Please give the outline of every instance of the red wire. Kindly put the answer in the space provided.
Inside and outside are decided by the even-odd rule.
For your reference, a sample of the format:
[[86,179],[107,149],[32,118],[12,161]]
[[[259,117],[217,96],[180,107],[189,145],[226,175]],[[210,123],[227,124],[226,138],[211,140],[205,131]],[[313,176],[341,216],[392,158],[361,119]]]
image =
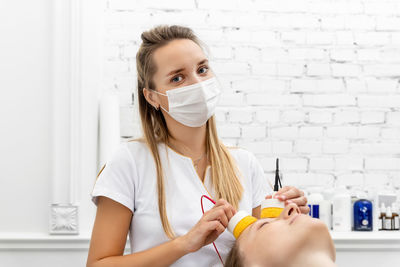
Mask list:
[[[203,200],[204,197],[211,201],[214,205],[215,204],[217,203],[212,199],[206,195],[202,195],[201,198],[201,206],[202,212],[204,215]],[[213,241],[213,245],[216,251],[216,253],[217,253],[222,264],[223,266],[224,264],[222,258],[220,255],[220,254],[214,242]]]

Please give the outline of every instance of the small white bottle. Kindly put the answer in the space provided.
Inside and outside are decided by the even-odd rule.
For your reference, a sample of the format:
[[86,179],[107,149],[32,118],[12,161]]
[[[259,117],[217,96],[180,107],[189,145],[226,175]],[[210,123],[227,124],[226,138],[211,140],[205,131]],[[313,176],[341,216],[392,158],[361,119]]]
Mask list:
[[322,193],[324,199],[321,204],[321,216],[320,214],[321,220],[323,220],[327,225],[329,230],[332,230],[332,204],[334,193],[334,188],[326,188]]
[[333,210],[332,217],[332,221],[333,231],[351,231],[351,197],[350,195],[344,186],[336,188],[336,193],[332,200]]
[[392,213],[390,205],[386,210],[386,214],[384,222],[384,229],[386,230],[390,230],[394,229],[391,227],[393,227],[392,222],[392,218],[393,214]]
[[323,198],[322,194],[318,192],[321,189],[317,188],[319,189],[314,189],[308,197],[308,204],[310,208],[310,215],[311,217],[320,219],[320,214],[321,212],[320,205],[323,200]]
[[325,200],[323,194],[319,193],[321,192],[323,188],[318,187],[314,187],[316,188],[310,189],[311,194],[307,197],[308,199],[308,205],[310,209],[310,211],[309,215],[314,218],[317,218],[323,221],[327,226],[330,231],[332,228],[332,210],[331,205],[332,207],[331,201]]
[[392,213],[393,217],[392,215],[393,221],[392,219],[393,230],[399,230],[400,228],[399,211],[399,209],[396,203],[393,203],[392,206]]
[[386,210],[384,203],[381,203],[381,206],[379,210],[379,213],[378,228],[379,226],[378,230],[384,230],[384,225]]
[[330,200],[325,200],[324,198],[320,204],[320,218],[327,226],[330,231],[332,228],[332,204]]

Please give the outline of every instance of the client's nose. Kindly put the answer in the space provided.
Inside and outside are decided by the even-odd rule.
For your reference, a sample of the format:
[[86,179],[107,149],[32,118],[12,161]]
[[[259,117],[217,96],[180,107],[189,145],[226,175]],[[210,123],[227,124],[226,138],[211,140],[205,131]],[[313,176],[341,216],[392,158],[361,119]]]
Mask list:
[[297,214],[300,214],[300,210],[296,203],[290,203],[289,204],[285,206],[285,207],[280,215],[281,219],[287,219]]

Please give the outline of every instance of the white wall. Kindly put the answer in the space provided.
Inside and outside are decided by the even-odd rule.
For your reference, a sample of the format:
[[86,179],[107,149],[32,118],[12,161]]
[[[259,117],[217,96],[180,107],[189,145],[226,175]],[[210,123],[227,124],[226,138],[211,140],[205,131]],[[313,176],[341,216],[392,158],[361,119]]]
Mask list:
[[40,1],[3,1],[0,5],[0,30],[1,34],[0,49],[0,84],[1,88],[0,113],[2,125],[0,133],[0,160],[1,164],[0,187],[1,232],[15,231],[38,232],[47,232],[48,222],[48,208],[50,194],[51,152],[51,99],[50,76],[50,1],[42,0]]
[[[102,16],[101,11],[104,3],[96,0],[54,0],[50,1],[3,1],[0,5],[0,30],[1,34],[0,49],[0,81],[1,89],[0,112],[2,127],[0,134],[0,164],[2,172],[0,178],[0,266],[7,266],[80,266],[84,266],[96,209],[89,199],[89,194],[95,180],[97,172],[96,156],[98,95],[104,88],[99,82],[101,78],[101,52],[98,48],[103,43],[98,39],[98,30]],[[79,235],[49,235],[50,221],[50,207],[51,203],[71,203],[79,206]]]
[[140,43],[140,33],[158,24],[179,24],[191,27],[210,48],[214,58],[212,65],[224,83],[224,91],[217,115],[220,136],[227,142],[247,148],[257,154],[266,172],[272,174],[276,157],[281,159],[285,183],[298,186],[319,185],[332,186],[336,183],[351,186],[381,186],[385,184],[395,185],[398,191],[400,184],[400,90],[399,86],[400,68],[400,18],[396,17],[400,11],[400,3],[393,1],[310,1],[306,0],[294,1],[216,1],[204,0],[182,1],[145,1],[109,0],[106,12],[106,53],[107,87],[117,88],[127,102],[130,91],[135,91],[135,54]]

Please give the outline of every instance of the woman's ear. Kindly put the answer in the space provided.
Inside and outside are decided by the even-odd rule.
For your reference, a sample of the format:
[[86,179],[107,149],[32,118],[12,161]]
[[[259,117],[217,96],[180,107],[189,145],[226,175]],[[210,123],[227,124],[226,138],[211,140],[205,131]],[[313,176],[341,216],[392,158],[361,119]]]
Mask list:
[[156,109],[158,110],[160,106],[160,103],[158,102],[158,98],[155,93],[150,90],[143,88],[143,94],[147,102],[151,105]]

